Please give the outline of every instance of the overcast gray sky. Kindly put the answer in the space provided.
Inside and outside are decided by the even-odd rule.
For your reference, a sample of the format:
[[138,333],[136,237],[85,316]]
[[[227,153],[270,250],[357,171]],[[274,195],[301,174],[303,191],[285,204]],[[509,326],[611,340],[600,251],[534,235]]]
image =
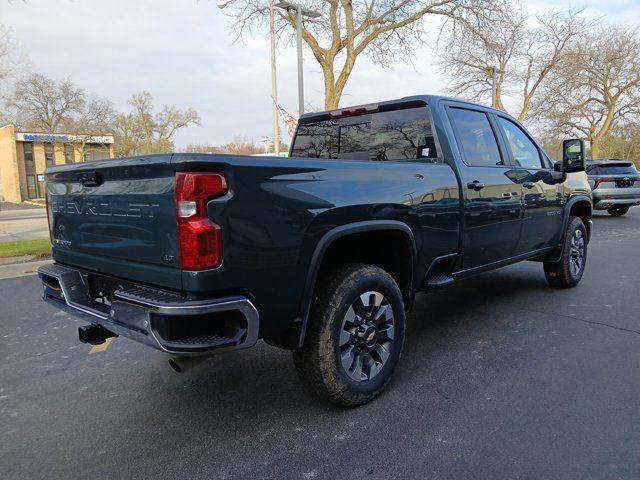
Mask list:
[[[91,92],[109,97],[120,110],[127,110],[127,100],[134,91],[146,90],[152,93],[158,105],[168,103],[184,108],[194,106],[201,116],[202,126],[185,129],[176,134],[175,143],[178,148],[191,143],[219,144],[229,142],[236,134],[255,140],[271,133],[269,49],[267,37],[259,36],[244,44],[232,44],[227,17],[217,8],[214,0],[33,0],[8,2],[0,0],[0,19],[11,27],[16,40],[28,54],[31,69],[56,79],[70,78]],[[423,93],[445,93],[446,79],[433,64],[433,53],[427,45],[417,52],[414,65],[394,65],[384,70],[365,59],[359,61],[345,91],[341,105],[365,103]],[[551,8],[586,8],[589,15],[604,16],[607,22],[637,22],[640,17],[640,0],[615,0],[574,2],[538,0],[524,1],[525,8],[535,14]],[[291,48],[279,48],[278,63],[280,104],[294,116],[297,112],[296,51]],[[323,105],[321,74],[309,51],[305,50],[306,102],[319,110]]]

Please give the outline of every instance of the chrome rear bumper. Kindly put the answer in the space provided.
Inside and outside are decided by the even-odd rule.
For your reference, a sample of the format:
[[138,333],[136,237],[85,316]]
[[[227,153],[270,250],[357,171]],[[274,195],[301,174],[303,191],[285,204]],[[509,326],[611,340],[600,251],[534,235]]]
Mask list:
[[88,281],[93,273],[56,263],[40,267],[37,272],[43,283],[43,299],[54,306],[86,321],[100,326],[119,336],[123,336],[168,353],[178,355],[192,355],[239,349],[251,347],[258,341],[259,317],[257,310],[250,300],[241,296],[226,297],[206,300],[188,300],[174,293],[124,282],[115,289],[108,303],[101,303],[89,295]]

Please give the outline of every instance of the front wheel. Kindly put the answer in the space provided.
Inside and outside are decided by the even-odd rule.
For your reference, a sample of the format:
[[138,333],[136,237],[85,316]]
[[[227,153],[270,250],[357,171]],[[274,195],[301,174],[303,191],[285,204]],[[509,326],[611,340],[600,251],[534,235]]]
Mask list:
[[295,365],[301,379],[314,393],[338,405],[352,407],[364,404],[379,395],[389,383],[400,357],[404,340],[405,312],[401,293],[392,276],[378,267],[360,264],[350,264],[328,274],[320,281],[311,311],[303,347],[295,351],[293,355]]
[[622,216],[626,214],[629,210],[629,207],[624,207],[616,206],[618,207],[613,207],[608,209],[607,211],[611,216],[616,217]]
[[561,288],[570,288],[576,286],[580,281],[583,275],[586,264],[587,256],[587,232],[583,222],[579,217],[570,217],[565,236],[561,258],[558,262],[544,262],[544,270],[547,281],[552,287]]

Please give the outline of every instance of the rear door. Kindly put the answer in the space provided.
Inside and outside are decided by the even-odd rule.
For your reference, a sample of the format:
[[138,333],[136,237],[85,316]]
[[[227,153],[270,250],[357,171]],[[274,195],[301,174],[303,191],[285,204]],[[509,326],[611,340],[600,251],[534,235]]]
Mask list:
[[496,128],[486,111],[463,104],[447,103],[447,112],[453,128],[462,159],[460,170],[463,182],[464,198],[463,269],[467,270],[500,261],[512,257],[519,242],[521,224],[521,185],[507,175],[512,168],[505,153],[501,151],[497,138]]
[[522,185],[524,208],[520,241],[514,254],[523,254],[546,247],[558,242],[562,231],[563,209],[562,184],[554,182],[552,178],[552,165],[545,157],[543,153],[523,128],[514,121],[504,116],[496,115],[496,123],[502,136],[513,170],[509,175]]
[[172,288],[181,288],[181,276],[179,265],[174,187],[175,178],[170,155],[118,159],[56,167],[47,172],[47,196],[51,234],[53,242],[54,257],[57,261],[106,274]]

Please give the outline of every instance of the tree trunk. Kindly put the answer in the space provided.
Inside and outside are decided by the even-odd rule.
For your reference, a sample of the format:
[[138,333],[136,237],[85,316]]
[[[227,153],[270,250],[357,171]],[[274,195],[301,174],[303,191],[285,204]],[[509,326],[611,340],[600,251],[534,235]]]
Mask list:
[[591,150],[591,158],[594,159],[598,159],[600,155],[600,139],[596,137],[595,137],[590,140]]

